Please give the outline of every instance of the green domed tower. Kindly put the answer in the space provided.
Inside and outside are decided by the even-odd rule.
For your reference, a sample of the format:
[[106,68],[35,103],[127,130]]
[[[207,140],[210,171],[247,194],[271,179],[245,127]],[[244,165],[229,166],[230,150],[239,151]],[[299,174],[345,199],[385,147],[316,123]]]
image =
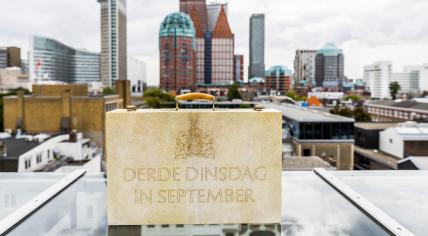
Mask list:
[[195,29],[191,19],[187,14],[180,12],[167,15],[161,24],[160,28],[159,37],[160,61],[160,88],[166,91],[173,91],[178,93],[183,90],[189,90],[194,91],[196,88],[196,61],[195,57],[196,46]]

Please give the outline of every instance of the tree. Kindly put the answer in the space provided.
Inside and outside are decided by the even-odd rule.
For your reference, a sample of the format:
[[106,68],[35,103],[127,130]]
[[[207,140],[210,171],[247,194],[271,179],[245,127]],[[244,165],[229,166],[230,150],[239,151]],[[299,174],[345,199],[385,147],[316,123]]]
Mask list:
[[393,100],[394,98],[394,101],[397,97],[398,92],[401,90],[401,87],[399,83],[397,82],[391,82],[389,86],[390,93]]
[[103,88],[102,95],[105,96],[113,95],[115,94],[115,90],[114,92],[113,88],[109,87],[105,87],[107,88]]
[[175,97],[170,94],[160,91],[162,90],[150,88],[145,91],[143,98],[144,102],[146,103],[148,107],[156,109],[170,107],[172,103],[174,105]]
[[354,117],[357,122],[370,122],[372,121],[371,116],[363,107],[358,107],[354,109],[353,114]]
[[286,96],[294,100],[295,101],[306,101],[307,99],[307,97],[303,96],[299,96],[296,91],[293,90],[289,90],[286,94]]
[[242,99],[242,96],[239,91],[239,85],[236,83],[234,83],[229,87],[227,96],[229,101],[231,101],[235,99]]

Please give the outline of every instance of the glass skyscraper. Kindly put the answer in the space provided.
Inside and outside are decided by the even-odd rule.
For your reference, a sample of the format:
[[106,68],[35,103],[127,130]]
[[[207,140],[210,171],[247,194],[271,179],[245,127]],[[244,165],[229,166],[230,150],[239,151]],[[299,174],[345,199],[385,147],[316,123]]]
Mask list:
[[30,56],[30,77],[32,81],[43,80],[47,80],[60,81],[68,83],[79,83],[100,81],[100,54],[83,50],[78,50],[53,39],[39,36],[34,36],[31,43]]
[[264,78],[265,74],[265,14],[253,14],[250,19],[250,48],[249,75],[249,79],[255,77],[259,77]]
[[104,86],[112,87],[115,83],[116,80],[127,80],[127,38],[126,36],[127,32],[126,23],[127,19],[126,6],[126,0],[97,0],[101,5],[101,80]]
[[333,43],[327,43],[324,47],[318,50],[315,61],[315,81],[317,87],[323,87],[329,89],[337,89],[341,87],[343,82],[345,78],[344,73],[344,55],[342,50],[337,48]]

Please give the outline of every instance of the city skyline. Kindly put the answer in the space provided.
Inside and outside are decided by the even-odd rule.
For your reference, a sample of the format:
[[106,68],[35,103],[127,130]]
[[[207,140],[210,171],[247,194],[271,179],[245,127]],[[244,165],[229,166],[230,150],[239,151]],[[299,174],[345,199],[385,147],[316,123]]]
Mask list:
[[[248,21],[252,13],[263,13],[267,15],[266,28],[266,68],[278,64],[292,68],[296,49],[319,49],[327,42],[333,42],[343,50],[347,59],[345,63],[345,75],[351,78],[362,78],[365,65],[381,60],[389,60],[393,62],[395,71],[400,71],[404,65],[428,63],[428,54],[424,54],[428,49],[428,29],[422,27],[428,18],[425,13],[428,8],[428,3],[422,0],[409,2],[401,0],[372,2],[369,6],[367,1],[356,2],[332,0],[325,4],[312,0],[303,2],[293,0],[288,2],[278,1],[269,1],[261,6],[254,0],[234,0],[228,2],[230,24],[235,34],[236,40],[235,53],[245,55],[245,64],[244,68],[248,68],[248,43],[249,32]],[[24,59],[29,47],[30,37],[35,34],[52,37],[79,48],[86,48],[91,51],[100,51],[99,6],[95,1],[58,1],[40,0],[36,4],[28,0],[17,0],[6,5],[5,14],[0,16],[0,25],[2,29],[0,33],[0,46],[17,46],[23,49],[21,53]],[[163,17],[168,13],[178,11],[178,0],[146,1],[128,0],[128,54],[146,61],[148,66],[148,83],[152,85],[159,84],[158,27]],[[13,20],[15,16],[13,9],[18,9],[18,4],[21,13],[27,17],[20,21]],[[386,15],[375,14],[379,9],[390,14]],[[248,69],[245,69],[245,78],[247,78]],[[66,13],[59,9],[69,9]],[[284,8],[288,13],[284,15]]]

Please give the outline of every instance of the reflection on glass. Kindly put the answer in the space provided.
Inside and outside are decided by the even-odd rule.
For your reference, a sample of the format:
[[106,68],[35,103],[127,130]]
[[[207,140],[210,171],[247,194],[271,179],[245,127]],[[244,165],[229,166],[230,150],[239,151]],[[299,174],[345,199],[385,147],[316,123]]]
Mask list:
[[61,179],[66,176],[63,174],[31,174],[1,173],[0,176],[0,221],[6,217],[14,211],[24,205],[31,200],[44,191],[52,185],[57,181]]
[[358,172],[328,172],[334,175],[357,192],[416,235],[427,235],[428,215],[428,171],[372,171]]
[[324,182],[312,172],[283,172],[283,179],[284,181],[282,191],[283,196],[282,213],[282,230],[285,235],[351,235],[355,236],[378,235],[388,235],[385,231],[344,198],[331,187]]
[[11,231],[9,235],[30,235],[27,233],[31,232],[31,235],[107,235],[106,198],[106,182],[103,175],[88,175],[79,180],[32,215],[17,227]]

